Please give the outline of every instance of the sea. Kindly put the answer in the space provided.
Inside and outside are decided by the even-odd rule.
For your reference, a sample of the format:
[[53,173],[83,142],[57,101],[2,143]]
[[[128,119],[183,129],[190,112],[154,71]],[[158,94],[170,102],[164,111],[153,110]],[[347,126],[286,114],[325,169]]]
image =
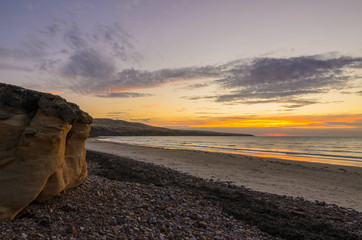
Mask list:
[[338,165],[362,167],[362,137],[267,137],[257,136],[253,137],[235,136],[110,136],[98,138],[103,141],[136,145],[174,149],[187,149],[249,155],[263,157],[275,158],[300,161],[324,163]]

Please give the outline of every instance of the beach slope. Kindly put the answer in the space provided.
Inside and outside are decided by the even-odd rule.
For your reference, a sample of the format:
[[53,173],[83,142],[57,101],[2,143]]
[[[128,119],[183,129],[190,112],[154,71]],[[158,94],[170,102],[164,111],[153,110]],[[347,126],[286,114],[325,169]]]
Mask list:
[[279,159],[254,157],[245,155],[192,150],[174,149],[169,149],[122,144],[99,141],[98,139],[88,139],[86,146],[88,150],[93,150],[112,154],[145,162],[157,164],[199,177],[207,179],[219,180],[229,182],[238,186],[243,186],[258,191],[296,197],[300,197],[312,201],[318,201],[362,211],[362,168],[346,166],[283,160]]

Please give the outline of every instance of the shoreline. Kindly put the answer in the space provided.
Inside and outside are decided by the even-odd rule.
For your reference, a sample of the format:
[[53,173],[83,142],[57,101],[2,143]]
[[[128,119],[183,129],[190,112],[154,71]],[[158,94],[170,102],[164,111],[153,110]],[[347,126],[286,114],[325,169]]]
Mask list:
[[[235,145],[230,145],[221,143],[221,145],[215,145],[215,143],[212,139],[210,144],[206,143],[203,145],[198,145],[199,141],[192,136],[190,136],[190,141],[186,146],[182,141],[178,143],[179,137],[177,136],[118,136],[121,140],[125,137],[126,141],[118,141],[117,136],[114,141],[111,139],[116,136],[101,136],[93,138],[101,141],[119,143],[147,147],[151,147],[169,149],[176,149],[195,150],[211,152],[216,152],[257,157],[278,159],[290,161],[310,162],[335,165],[358,167],[362,167],[362,157],[353,154],[347,155],[340,155],[331,153],[335,151],[328,151],[326,152],[315,149],[310,152],[306,152],[300,149],[287,148],[275,149],[264,148],[260,149],[256,148],[250,148],[250,146],[243,147]],[[162,141],[157,145],[153,145],[150,141],[153,137],[157,137],[156,141],[157,143],[159,138]],[[166,142],[161,138],[170,138]],[[138,140],[133,141],[139,137],[140,137],[140,143]],[[260,144],[259,141],[252,143],[255,144]],[[176,137],[174,144],[173,141],[173,137]],[[313,137],[308,137],[308,139],[313,139]],[[262,140],[261,144],[266,143],[261,139]],[[217,135],[214,139],[218,139]],[[293,138],[300,138],[298,137],[290,137]],[[323,138],[328,140],[328,137]],[[188,139],[184,140],[188,142]]]
[[87,139],[86,150],[90,150],[113,154],[123,157],[159,165],[206,179],[218,180],[249,188],[256,191],[295,197],[301,197],[307,200],[324,202],[356,210],[362,212],[362,168],[358,167],[344,166],[337,165],[270,158],[257,157],[246,155],[204,151],[196,150],[173,149],[139,146],[126,144],[105,142],[94,139]]

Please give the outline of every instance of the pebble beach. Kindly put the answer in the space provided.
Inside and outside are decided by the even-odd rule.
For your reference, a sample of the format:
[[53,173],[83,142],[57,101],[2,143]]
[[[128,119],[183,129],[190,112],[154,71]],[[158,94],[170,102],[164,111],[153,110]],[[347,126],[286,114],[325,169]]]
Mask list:
[[65,192],[43,204],[31,204],[20,213],[13,221],[0,223],[0,239],[7,239],[250,239],[362,239],[362,212],[319,201],[308,201],[304,199],[254,191],[225,182],[202,179],[173,169],[101,152],[87,151],[88,177],[82,185]]

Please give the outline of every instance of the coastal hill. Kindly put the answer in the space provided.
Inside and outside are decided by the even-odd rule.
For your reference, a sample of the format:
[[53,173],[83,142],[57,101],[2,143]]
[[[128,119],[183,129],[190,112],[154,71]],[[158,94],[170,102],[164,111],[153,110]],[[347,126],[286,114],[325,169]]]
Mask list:
[[241,134],[225,133],[208,131],[186,130],[179,130],[160,127],[156,127],[140,123],[130,122],[125,121],[121,120],[105,119],[101,118],[95,118],[91,126],[90,136],[254,136],[250,134]]

